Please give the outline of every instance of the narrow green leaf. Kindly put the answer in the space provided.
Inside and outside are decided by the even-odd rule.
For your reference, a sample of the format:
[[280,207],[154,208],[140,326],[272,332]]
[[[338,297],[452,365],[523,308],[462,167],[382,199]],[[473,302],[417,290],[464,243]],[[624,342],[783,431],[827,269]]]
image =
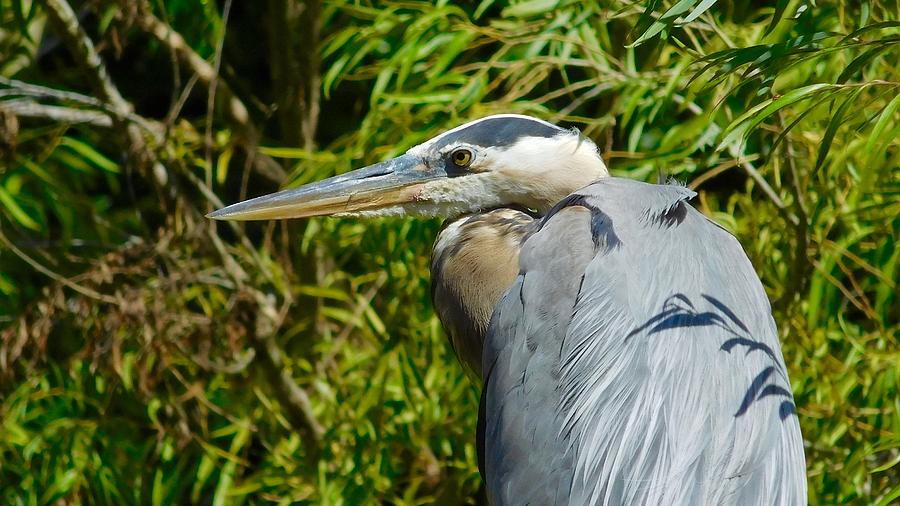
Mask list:
[[339,81],[342,75],[344,69],[347,65],[351,57],[351,54],[344,53],[339,59],[332,63],[325,74],[322,79],[322,86],[325,94],[325,98],[329,98],[331,92]]
[[705,12],[713,5],[718,1],[716,0],[703,0],[680,22],[683,24],[689,23],[695,20]]
[[[635,47],[652,38],[673,24],[677,17],[689,11],[697,2],[697,0],[680,0],[666,11],[655,21],[649,27],[636,41],[625,47]],[[710,0],[703,0],[702,3],[706,3]],[[697,15],[699,16],[704,11],[700,11]]]
[[64,146],[70,149],[84,158],[100,169],[115,174],[120,173],[119,165],[106,157],[93,147],[86,143],[70,137],[63,137],[60,141],[60,146]]
[[229,167],[233,152],[233,147],[229,145],[219,155],[216,162],[216,180],[219,185],[224,185],[226,181]]
[[842,38],[840,42],[842,44],[847,41],[855,39],[864,33],[871,31],[883,29],[900,27],[900,21],[884,21],[861,27]]
[[897,94],[888,104],[881,113],[872,130],[868,138],[865,149],[870,157],[874,156],[873,149],[882,143],[882,137],[893,118],[894,114],[900,106],[900,94]]
[[872,48],[858,56],[852,61],[847,66],[838,77],[836,81],[837,84],[844,84],[849,78],[853,76],[876,57],[891,47],[889,44],[883,44]]
[[13,219],[23,226],[31,230],[40,231],[41,227],[35,220],[31,218],[25,210],[21,208],[12,195],[2,186],[0,186],[0,203],[2,203]]
[[201,458],[197,470],[194,482],[191,488],[191,499],[194,503],[198,503],[200,499],[200,495],[207,484],[207,482],[215,467],[216,460],[208,453],[204,453]]
[[478,6],[473,14],[473,19],[480,19],[483,14],[494,4],[496,0],[482,0]]
[[726,138],[718,145],[718,150],[739,140],[748,132],[757,126],[769,116],[784,107],[809,98],[825,89],[835,89],[835,85],[820,83],[795,89],[777,98],[765,101],[752,108],[732,122],[723,133]]
[[522,2],[514,4],[512,6],[504,8],[501,15],[506,18],[528,18],[549,12],[556,8],[561,0],[527,0]]
[[900,499],[900,485],[898,485],[881,500],[878,504],[878,506],[887,506],[893,503],[895,500]]
[[275,158],[308,160],[311,161],[326,163],[331,163],[337,161],[337,157],[333,153],[326,151],[311,152],[300,148],[264,146],[260,146],[258,149],[259,152]]
[[819,146],[817,157],[814,167],[813,172],[817,172],[822,166],[829,151],[835,135],[842,123],[843,118],[845,114],[856,101],[859,95],[864,89],[859,88],[850,93],[849,95],[834,112],[829,122],[822,140]]
[[876,473],[884,471],[889,469],[895,466],[900,463],[900,454],[897,454],[894,458],[889,460],[880,466],[879,466],[871,470],[870,469],[870,473]]
[[776,4],[774,12],[772,17],[767,28],[764,33],[764,36],[766,36],[774,30],[774,29],[782,19],[785,11],[791,0],[778,0]]
[[[226,503],[226,499],[231,491],[234,481],[234,477],[237,467],[237,463],[230,459],[223,466],[214,494],[212,502],[213,506],[224,506]],[[245,425],[241,425],[239,430],[234,437],[230,446],[229,453],[233,455],[237,455],[248,441],[250,435],[250,431]]]
[[[880,283],[876,289],[875,306],[876,311],[886,320],[888,316],[887,311],[889,307],[889,302],[892,297],[897,297],[896,291],[896,287],[893,287],[886,283]],[[887,279],[897,279],[896,274],[897,269],[900,264],[900,246],[893,244],[893,251],[888,260],[882,267],[882,271]]]

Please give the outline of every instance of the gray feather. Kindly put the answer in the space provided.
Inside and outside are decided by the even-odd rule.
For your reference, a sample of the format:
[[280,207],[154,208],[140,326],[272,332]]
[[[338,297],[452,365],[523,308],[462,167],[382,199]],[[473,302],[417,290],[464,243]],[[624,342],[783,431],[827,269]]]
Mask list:
[[492,504],[682,504],[789,505],[806,503],[805,470],[802,441],[774,323],[763,288],[737,240],[684,202],[694,194],[683,186],[646,184],[608,177],[578,192],[545,217],[539,230],[525,241],[520,256],[521,273],[495,310],[486,339],[483,360],[486,382],[484,390],[485,468],[487,487]]

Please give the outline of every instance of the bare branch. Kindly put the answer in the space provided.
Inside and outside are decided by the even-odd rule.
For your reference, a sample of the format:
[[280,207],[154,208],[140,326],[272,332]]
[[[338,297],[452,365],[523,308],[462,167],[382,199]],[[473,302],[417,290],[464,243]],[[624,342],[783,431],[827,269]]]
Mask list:
[[20,117],[46,119],[62,123],[75,124],[90,124],[95,126],[108,128],[113,126],[113,121],[108,113],[89,110],[84,110],[59,106],[44,105],[28,99],[17,99],[0,102],[4,109]]
[[114,297],[100,293],[92,289],[82,286],[63,276],[52,271],[33,258],[26,254],[13,244],[0,230],[0,242],[17,256],[28,264],[37,271],[47,276],[57,282],[83,295],[110,304],[117,304],[120,302]]
[[15,95],[22,95],[37,98],[49,98],[57,100],[74,102],[95,107],[105,107],[104,103],[96,98],[79,93],[65,90],[60,90],[21,81],[0,76],[0,84],[9,87],[11,90],[0,90],[0,96]]
[[761,189],[780,211],[788,222],[795,226],[799,223],[797,216],[789,211],[785,203],[751,163],[745,162],[740,165],[745,171],[757,184]]
[[[325,431],[313,412],[310,400],[305,391],[299,387],[285,366],[283,359],[283,353],[272,335],[263,337],[259,336],[251,341],[258,357],[263,360],[263,368],[268,376],[279,402],[283,407],[292,426],[299,429],[306,429],[315,442],[320,441]],[[308,446],[312,448],[317,448],[317,444]]]
[[[802,190],[799,172],[796,162],[797,155],[794,151],[792,142],[788,134],[783,142],[784,157],[789,169],[787,173],[789,185],[794,201],[797,219],[793,224],[797,243],[795,248],[793,248],[792,265],[784,292],[773,304],[777,307],[783,307],[792,302],[796,295],[804,290],[808,282],[812,269],[809,259],[809,217],[805,202],[805,197]],[[781,129],[785,130],[785,122],[780,110],[777,117]]]
[[46,0],[47,14],[54,23],[72,53],[80,59],[87,71],[86,75],[91,81],[92,86],[106,103],[110,104],[114,110],[123,114],[131,113],[134,109],[121,95],[111,80],[105,65],[90,38],[81,26],[75,13],[65,0]]
[[181,35],[161,20],[152,14],[147,6],[144,4],[137,18],[137,24],[173,52],[180,63],[191,70],[197,77],[200,83],[209,88],[213,87],[213,82],[216,81],[214,94],[218,96],[224,105],[224,110],[229,121],[243,138],[241,144],[259,174],[280,185],[288,176],[278,163],[269,157],[256,151],[259,135],[251,120],[247,107],[232,91],[229,85],[223,79],[216,79],[217,73],[216,69],[193,50]]
[[19,99],[0,101],[0,106],[20,117],[45,119],[62,123],[75,124],[86,124],[106,128],[117,126],[119,120],[124,120],[140,127],[156,140],[161,140],[164,128],[161,124],[135,114],[130,114],[123,118],[119,117],[105,108],[101,111],[49,105],[38,103],[32,99]]
[[118,123],[123,123],[129,143],[129,150],[141,168],[159,167],[155,154],[148,148],[139,128],[134,123],[125,123],[124,119],[133,114],[133,107],[122,96],[113,83],[103,62],[90,38],[81,26],[75,13],[65,0],[46,0],[46,10],[48,17],[55,26],[69,49],[86,71],[86,75],[91,82],[92,87],[100,97],[111,109],[117,117],[112,118]]
[[[175,53],[180,63],[188,68],[197,75],[200,83],[207,87],[211,87],[217,76],[217,72],[214,67],[200,56],[190,47],[182,36],[150,12],[148,8],[144,8],[138,15],[136,22],[141,28]],[[235,96],[226,82],[222,81],[217,84],[217,92],[224,104],[226,114],[233,123],[241,127],[251,127],[249,113],[242,101]]]
[[215,51],[212,80],[209,85],[204,137],[206,166],[206,184],[211,187],[213,174],[212,159],[213,138],[212,134],[213,120],[213,116],[217,87],[219,80],[219,72],[221,64],[221,60],[228,20],[232,3],[232,0],[225,0],[222,16],[222,28],[216,46]]

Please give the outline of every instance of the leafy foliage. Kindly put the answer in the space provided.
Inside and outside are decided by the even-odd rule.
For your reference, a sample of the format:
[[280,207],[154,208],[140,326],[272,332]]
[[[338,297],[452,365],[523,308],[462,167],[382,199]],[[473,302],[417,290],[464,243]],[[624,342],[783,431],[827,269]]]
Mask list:
[[[100,0],[72,4],[79,25],[109,69],[110,80],[135,111],[116,106],[59,24],[58,1],[0,0],[0,420],[0,495],[10,504],[78,503],[289,502],[340,504],[476,503],[480,487],[474,445],[478,392],[458,367],[430,307],[426,268],[437,222],[325,220],[231,226],[211,223],[202,216],[221,203],[274,190],[280,183],[300,184],[392,156],[465,119],[497,112],[520,112],[578,128],[597,142],[615,175],[654,181],[660,173],[687,182],[700,193],[695,205],[737,235],[749,253],[774,303],[807,447],[811,504],[891,504],[900,499],[900,246],[900,11],[880,2],[778,0],[770,4],[684,0],[637,3],[536,0],[463,3],[270,0],[266,3],[178,0],[139,2]],[[315,52],[312,74],[272,56],[289,47]],[[301,100],[303,121],[285,122],[276,106]],[[296,146],[298,127],[316,144]]]

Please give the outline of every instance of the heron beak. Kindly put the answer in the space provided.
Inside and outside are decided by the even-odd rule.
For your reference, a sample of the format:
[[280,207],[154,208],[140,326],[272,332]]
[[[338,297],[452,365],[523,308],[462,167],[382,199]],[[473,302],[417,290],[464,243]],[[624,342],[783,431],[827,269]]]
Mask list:
[[206,217],[221,220],[259,220],[297,218],[340,214],[371,210],[416,202],[425,182],[447,176],[441,171],[429,168],[419,157],[405,154],[396,158],[296,188],[258,197],[234,204],[210,213]]

